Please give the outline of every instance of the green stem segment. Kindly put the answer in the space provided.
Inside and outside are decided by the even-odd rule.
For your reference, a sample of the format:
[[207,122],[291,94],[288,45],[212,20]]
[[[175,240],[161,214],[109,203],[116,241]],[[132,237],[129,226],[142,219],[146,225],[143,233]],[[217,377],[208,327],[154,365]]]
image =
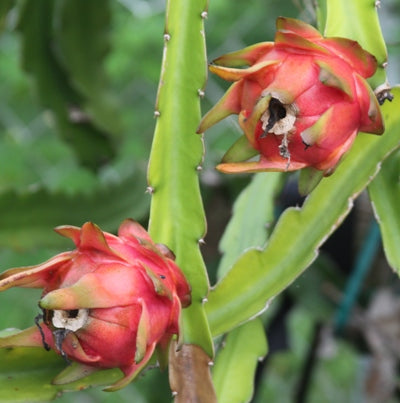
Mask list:
[[378,15],[378,10],[380,6],[380,1],[372,0],[359,0],[355,1],[341,0],[319,0],[320,8],[326,11],[326,16],[320,14],[320,21],[324,27],[324,35],[331,37],[346,37],[355,40],[365,49],[371,53],[376,57],[378,64],[378,68],[374,76],[367,80],[374,89],[381,86],[388,87],[385,69],[387,62],[387,52],[385,43],[380,26]]
[[[149,190],[152,194],[149,227],[149,232],[154,241],[165,244],[176,254],[176,262],[183,270],[192,288],[192,305],[182,313],[182,332],[184,345],[199,346],[209,361],[213,355],[213,343],[204,308],[209,289],[209,283],[200,248],[206,230],[205,217],[199,185],[199,177],[204,152],[203,139],[196,132],[201,116],[200,101],[206,81],[207,69],[204,32],[204,20],[207,15],[207,0],[168,0],[166,12],[166,26],[164,36],[165,45],[155,115],[157,120],[151,153],[148,174]],[[197,357],[198,354],[185,354],[185,357]],[[208,386],[198,385],[203,388]],[[172,371],[175,366],[171,365]]]

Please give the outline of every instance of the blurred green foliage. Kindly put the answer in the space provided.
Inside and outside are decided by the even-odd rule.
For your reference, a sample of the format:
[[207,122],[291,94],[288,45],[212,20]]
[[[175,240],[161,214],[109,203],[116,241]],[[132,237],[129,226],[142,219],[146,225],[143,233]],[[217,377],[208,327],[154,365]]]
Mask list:
[[[146,170],[154,126],[153,113],[162,57],[164,21],[164,0],[25,0],[1,0],[0,8],[0,271],[14,266],[35,264],[72,245],[51,231],[54,226],[64,224],[80,225],[91,219],[108,231],[115,231],[123,218],[130,217],[146,223],[150,201],[146,192]],[[287,320],[291,349],[273,355],[266,369],[258,379],[255,401],[291,402],[315,322],[331,318],[335,307],[322,291],[324,281],[340,286],[344,282],[340,275],[332,275],[331,262],[321,259],[307,274],[309,281],[298,280],[288,291],[297,305]],[[250,2],[225,0],[210,0],[206,31],[209,62],[220,55],[253,43],[273,39],[276,17],[282,15],[316,23],[312,0],[254,0]],[[207,211],[210,217],[216,208],[224,211],[221,216],[227,218],[235,197],[250,177],[225,177],[214,172],[214,166],[240,133],[236,121],[231,117],[207,132],[204,168],[201,179]],[[362,365],[362,356],[349,343],[341,340],[335,353],[318,364],[311,388],[310,402],[328,401],[354,402],[356,377]],[[122,391],[106,395],[98,389],[58,398],[62,402],[168,402],[170,398],[166,373],[150,369],[136,382]],[[30,326],[37,311],[38,291],[10,290],[0,295],[0,328]],[[391,83],[400,82],[400,0],[386,0],[379,11],[389,54],[388,76]],[[227,85],[215,77],[209,77],[203,106],[204,112],[221,97]],[[215,267],[220,255],[211,248],[205,248],[205,257],[210,269]],[[211,244],[214,234],[221,233],[226,221],[209,222]],[[336,397],[328,400],[329,394]]]

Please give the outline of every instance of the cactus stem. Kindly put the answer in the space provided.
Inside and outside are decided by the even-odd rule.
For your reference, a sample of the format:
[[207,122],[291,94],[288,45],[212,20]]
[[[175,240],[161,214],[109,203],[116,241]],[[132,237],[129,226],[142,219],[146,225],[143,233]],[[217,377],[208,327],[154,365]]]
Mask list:
[[202,13],[206,8],[207,1],[167,0],[164,36],[164,48],[155,110],[161,110],[162,119],[157,119],[148,170],[148,183],[156,187],[156,192],[152,198],[149,223],[149,232],[154,239],[169,246],[176,254],[177,262],[181,267],[192,287],[192,305],[182,312],[182,348],[177,352],[173,343],[170,348],[169,369],[170,387],[174,394],[176,403],[184,403],[194,401],[201,403],[216,403],[215,393],[207,363],[213,355],[213,344],[201,298],[209,292],[209,284],[204,262],[199,249],[199,238],[204,237],[206,224],[199,183],[199,177],[196,167],[203,164],[204,152],[203,137],[196,136],[196,129],[200,120],[200,95],[198,89],[204,90],[206,79],[206,63],[205,40]]

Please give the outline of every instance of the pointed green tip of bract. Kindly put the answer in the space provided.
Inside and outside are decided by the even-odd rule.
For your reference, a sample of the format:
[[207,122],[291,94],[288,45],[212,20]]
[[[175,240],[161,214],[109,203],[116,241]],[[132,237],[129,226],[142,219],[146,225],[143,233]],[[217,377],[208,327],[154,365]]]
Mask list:
[[238,114],[241,108],[239,100],[241,99],[242,83],[238,82],[231,85],[231,86],[221,99],[204,115],[197,130],[197,133],[203,133],[212,126],[228,116],[232,114]]
[[316,60],[316,64],[320,67],[319,79],[324,85],[336,88],[340,90],[346,94],[353,100],[353,95],[351,87],[348,81],[343,78],[338,74],[335,73],[333,69],[329,64],[324,62],[325,61]]
[[240,162],[245,161],[259,154],[259,152],[251,146],[246,136],[241,136],[229,149],[225,154],[222,159],[221,163]]
[[314,168],[310,167],[306,167],[301,170],[300,173],[298,185],[298,190],[301,196],[306,196],[312,192],[322,179],[324,176],[324,171],[318,170]]
[[275,43],[271,42],[262,42],[247,47],[243,49],[226,54],[217,58],[218,59],[213,60],[213,64],[221,66],[230,67],[239,67],[248,66],[254,64],[257,60],[268,52],[273,49]]
[[79,380],[88,376],[100,370],[101,369],[96,367],[85,365],[77,362],[73,362],[62,371],[53,379],[52,384],[57,385],[61,385],[73,382]]

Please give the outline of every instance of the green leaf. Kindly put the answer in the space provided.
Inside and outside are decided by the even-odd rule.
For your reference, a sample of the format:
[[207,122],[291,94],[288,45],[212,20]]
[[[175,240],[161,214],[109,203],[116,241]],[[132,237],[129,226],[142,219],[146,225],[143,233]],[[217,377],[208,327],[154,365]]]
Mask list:
[[106,92],[107,79],[104,67],[107,55],[110,49],[111,15],[110,8],[110,1],[87,0],[83,2],[79,0],[59,0],[59,6],[56,10],[56,17],[59,22],[54,29],[54,36],[61,65],[67,70],[72,84],[76,91],[84,96],[82,103],[85,111],[94,119],[95,123],[107,131],[114,134],[120,132],[119,112],[111,102]]
[[[387,61],[387,54],[386,45],[381,30],[377,11],[376,0],[359,0],[355,1],[341,0],[320,0],[320,2],[326,2],[327,11],[324,33],[324,35],[332,37],[345,37],[356,41],[365,49],[376,57],[378,64],[378,69],[374,76],[368,80],[373,88],[386,83],[386,73],[384,69],[384,65]],[[325,19],[320,14],[320,20]],[[325,9],[324,5],[321,9]]]
[[[250,183],[241,193],[234,204],[232,217],[225,231],[220,243],[220,249],[224,253],[218,269],[218,277],[223,276],[230,268],[234,262],[248,247],[261,247],[266,243],[268,235],[268,225],[274,220],[274,197],[280,187],[282,177],[282,173],[261,173],[255,175]],[[230,332],[224,341],[222,351],[218,351],[216,362],[213,372],[213,378],[219,402],[229,402],[229,403],[250,401],[254,388],[254,376],[258,361],[267,354],[267,342],[262,323],[258,318]]]
[[192,305],[183,311],[183,327],[184,343],[200,345],[208,355],[213,356],[213,346],[202,301],[208,294],[208,278],[199,248],[199,242],[205,235],[205,219],[199,185],[199,176],[203,155],[203,137],[195,133],[200,120],[200,97],[206,81],[206,62],[203,19],[202,14],[206,9],[207,1],[174,0],[168,2],[165,35],[165,46],[156,109],[157,122],[151,151],[148,175],[149,186],[153,189],[150,214],[149,232],[155,242],[164,243],[175,253],[177,263],[183,270],[192,288]]
[[43,105],[54,113],[55,122],[62,136],[72,147],[83,164],[95,170],[114,156],[114,147],[108,134],[94,126],[88,117],[81,111],[82,97],[71,87],[69,78],[59,61],[53,45],[53,19],[55,2],[51,0],[27,0],[24,4],[20,14],[19,29],[22,36],[22,60],[25,70],[32,74],[35,82],[38,94]]
[[79,0],[59,0],[59,11],[58,9],[60,27],[56,31],[57,44],[61,51],[62,63],[67,69],[80,91],[87,96],[95,96],[96,92],[102,89],[104,84],[105,74],[103,68],[103,64],[110,47],[109,35],[111,19],[110,10],[110,4],[109,0],[102,0],[100,4],[98,0],[86,0],[83,2]]
[[317,255],[319,248],[327,238],[340,224],[351,209],[353,201],[372,179],[379,169],[380,163],[391,152],[399,146],[400,132],[400,117],[397,111],[400,105],[400,88],[394,88],[395,100],[391,103],[386,102],[382,107],[387,129],[383,136],[374,136],[361,133],[357,138],[351,150],[332,176],[323,179],[319,185],[307,199],[302,208],[289,208],[282,214],[264,251],[251,250],[242,255],[233,267],[211,292],[206,307],[212,333],[216,335],[226,332],[263,311],[268,305],[271,299],[283,290],[310,265]]
[[274,219],[274,198],[280,187],[282,177],[282,173],[274,173],[260,173],[255,175],[250,183],[241,193],[235,202],[233,209],[233,216],[228,225],[221,240],[219,247],[223,254],[218,270],[218,277],[221,278],[230,268],[237,259],[247,248],[254,247],[263,247],[266,243],[268,232],[268,228],[272,223]]
[[[250,183],[241,193],[234,204],[232,217],[225,231],[220,243],[220,249],[224,253],[218,269],[218,276],[222,277],[230,268],[236,259],[249,247],[262,247],[268,239],[268,225],[274,220],[274,197],[281,184],[282,173],[261,173],[255,175]],[[258,318],[243,325],[229,333],[224,342],[222,351],[218,351],[216,362],[213,372],[213,378],[216,391],[219,402],[229,402],[229,403],[250,401],[254,388],[254,375],[259,359],[265,356],[267,352],[267,342],[262,323]]]
[[[117,381],[122,375],[121,371],[117,369],[98,371],[98,372],[78,381],[63,385],[52,385],[52,381],[56,375],[64,369],[66,365],[65,361],[53,351],[49,351],[39,348],[32,348],[21,347],[17,348],[0,349],[0,402],[42,402],[54,399],[64,391],[79,391],[91,386],[108,385]],[[0,335],[5,335],[3,330]]]
[[227,336],[220,351],[219,351],[212,374],[219,403],[236,403],[249,402],[254,392],[254,375],[259,360],[264,358],[267,353],[267,343],[264,329],[262,323],[259,319],[255,319],[230,332]]
[[368,188],[370,197],[374,207],[374,211],[381,230],[383,245],[386,257],[391,267],[398,273],[400,273],[400,208],[400,184],[399,180],[400,170],[400,153],[396,152],[385,160],[379,173],[371,183]]
[[65,247],[66,243],[64,238],[55,234],[51,229],[62,224],[67,224],[80,226],[87,221],[93,221],[106,231],[115,231],[123,220],[128,217],[138,220],[144,218],[148,211],[148,198],[145,194],[146,183],[143,175],[140,173],[119,184],[110,186],[99,186],[97,190],[90,194],[79,194],[72,196],[60,193],[52,194],[45,190],[38,190],[22,194],[10,191],[0,195],[0,247],[17,249],[21,252],[32,248],[43,247]]
[[326,253],[321,253],[309,268],[299,277],[295,281],[287,290],[288,293],[295,302],[295,305],[304,309],[309,317],[321,322],[325,321],[327,317],[332,317],[335,312],[336,306],[330,297],[324,292],[326,284],[328,283],[337,289],[343,289],[345,285],[344,275],[337,266]]
[[2,31],[3,30],[6,23],[6,19],[9,11],[13,8],[15,4],[15,0],[2,0],[0,3],[0,31]]

